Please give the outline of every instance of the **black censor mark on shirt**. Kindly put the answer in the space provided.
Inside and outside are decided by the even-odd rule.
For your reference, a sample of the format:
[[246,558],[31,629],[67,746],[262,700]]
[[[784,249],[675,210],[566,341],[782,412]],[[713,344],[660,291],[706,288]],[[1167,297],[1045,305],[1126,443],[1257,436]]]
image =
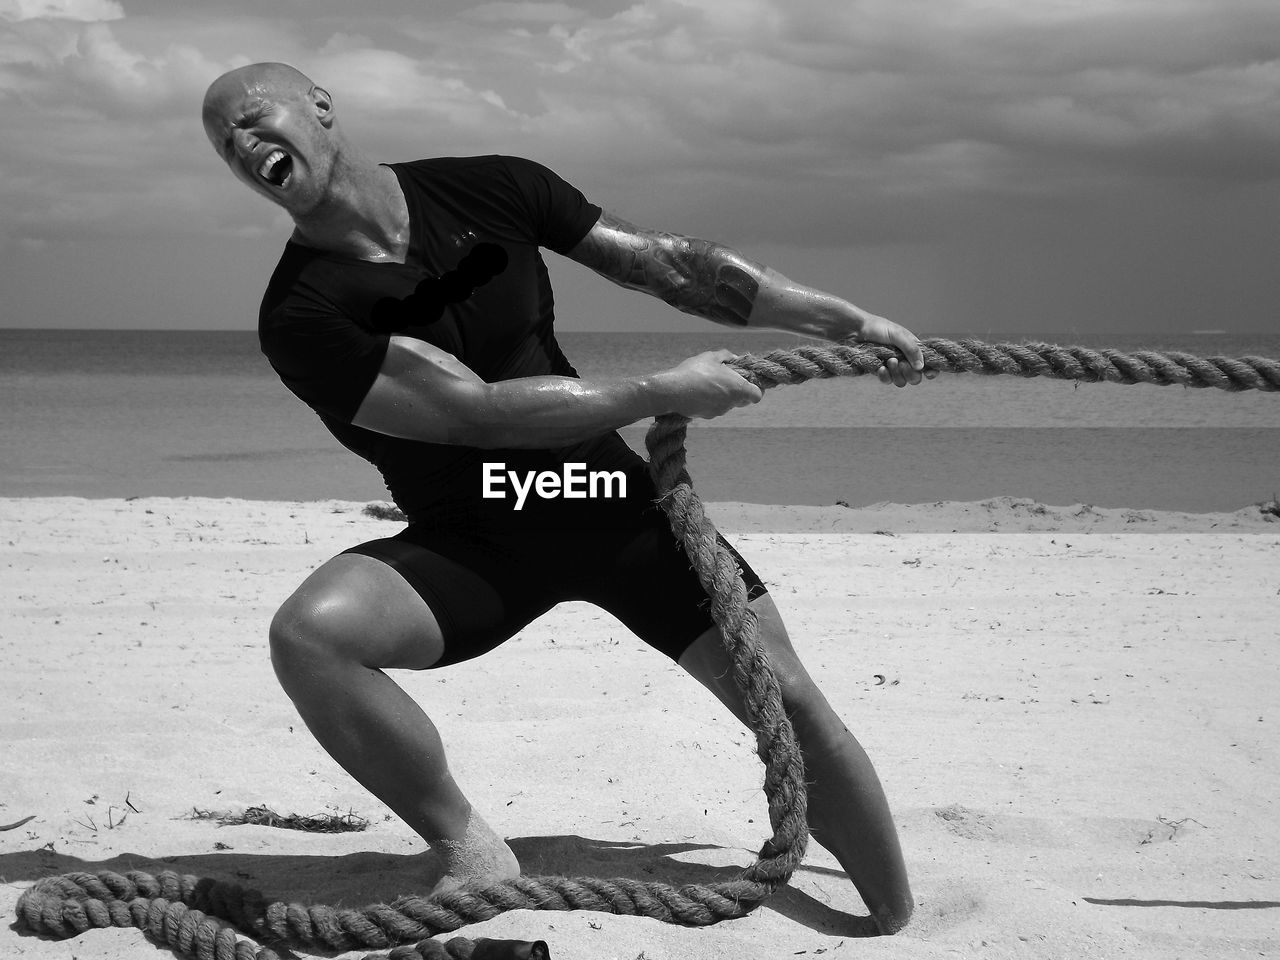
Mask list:
[[495,243],[484,242],[476,245],[462,259],[455,268],[438,277],[427,277],[418,283],[413,293],[401,299],[390,297],[383,298],[374,304],[370,316],[372,324],[378,331],[391,333],[413,326],[429,325],[439,320],[447,305],[461,302],[469,298],[476,289],[504,271],[508,263],[507,252]]

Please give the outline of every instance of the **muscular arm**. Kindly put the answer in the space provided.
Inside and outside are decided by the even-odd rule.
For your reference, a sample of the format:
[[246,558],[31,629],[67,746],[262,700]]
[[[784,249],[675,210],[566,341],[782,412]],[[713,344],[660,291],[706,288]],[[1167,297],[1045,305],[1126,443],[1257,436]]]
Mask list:
[[568,252],[568,256],[625,288],[644,291],[687,313],[729,325],[745,326],[754,309],[767,268],[718,243],[640,228],[605,211],[584,239]]
[[450,354],[415,338],[393,335],[380,371],[352,420],[352,425],[406,439],[489,448],[546,448],[568,445],[646,418],[676,411],[690,417],[712,417],[759,399],[762,392],[721,362],[732,356],[726,351],[699,355],[671,369],[646,376],[589,381],[557,376],[541,376],[487,383]]
[[636,226],[606,211],[567,256],[622,286],[652,294],[680,310],[724,325],[769,327],[832,340],[852,338],[896,346],[918,370],[923,364],[916,337],[896,323],[869,313],[839,297],[800,284],[722,244]]

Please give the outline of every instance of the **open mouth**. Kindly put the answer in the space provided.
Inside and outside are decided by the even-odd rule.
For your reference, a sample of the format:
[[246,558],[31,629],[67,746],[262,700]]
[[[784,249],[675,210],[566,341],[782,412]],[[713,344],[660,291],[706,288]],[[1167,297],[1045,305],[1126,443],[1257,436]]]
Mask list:
[[268,183],[277,187],[283,187],[291,174],[293,163],[292,158],[282,150],[276,149],[271,152],[258,168],[258,175]]

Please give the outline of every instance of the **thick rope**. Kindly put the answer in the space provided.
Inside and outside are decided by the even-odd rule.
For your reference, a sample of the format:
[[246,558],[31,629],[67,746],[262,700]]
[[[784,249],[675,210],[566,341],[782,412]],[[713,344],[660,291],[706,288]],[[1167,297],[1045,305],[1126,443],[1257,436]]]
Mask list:
[[[1280,391],[1280,361],[1252,356],[1236,359],[1221,357],[1203,358],[1184,353],[1147,351],[1134,353],[1038,343],[1016,344],[934,338],[922,341],[926,370],[956,373],[998,374],[1124,384],[1147,383],[1240,391],[1252,389],[1264,391]],[[841,343],[804,345],[759,356],[745,354],[729,363],[760,387],[799,383],[812,379],[875,373],[889,357],[900,356],[893,348],[877,345]]]
[[[16,908],[20,922],[33,931],[64,939],[95,927],[137,927],[181,956],[209,960],[279,960],[274,944],[345,950],[395,947],[387,954],[369,954],[399,960],[486,960],[546,956],[545,944],[455,938],[445,943],[429,938],[514,909],[589,910],[652,917],[670,923],[699,926],[745,915],[787,881],[803,856],[807,840],[806,797],[802,760],[771,666],[758,641],[758,625],[735,562],[721,544],[686,471],[686,417],[671,415],[657,418],[646,439],[659,502],[706,590],[765,764],[764,788],[774,835],[764,843],[756,862],[734,881],[676,887],[653,881],[532,876],[462,887],[426,898],[411,896],[358,909],[266,902],[259,892],[212,879],[172,873],[74,873],[42,879],[22,893]],[[1253,357],[1236,360],[1148,352],[1133,354],[1037,344],[1017,345],[934,339],[923,341],[927,370],[1128,383],[1144,382],[1237,390],[1280,390],[1280,362]],[[896,351],[880,346],[837,344],[803,346],[762,356],[742,355],[729,364],[762,388],[835,376],[873,373]],[[236,929],[269,944],[261,947],[236,937]]]

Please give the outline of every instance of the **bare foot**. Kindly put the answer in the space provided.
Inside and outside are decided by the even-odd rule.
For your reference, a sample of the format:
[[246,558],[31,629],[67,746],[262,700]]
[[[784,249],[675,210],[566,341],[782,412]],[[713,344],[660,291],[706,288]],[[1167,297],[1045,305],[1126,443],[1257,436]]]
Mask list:
[[456,841],[442,841],[432,846],[431,853],[441,867],[439,878],[429,892],[430,895],[450,890],[471,882],[483,882],[513,878],[520,875],[519,862],[510,848],[473,809],[469,817],[464,838]]

